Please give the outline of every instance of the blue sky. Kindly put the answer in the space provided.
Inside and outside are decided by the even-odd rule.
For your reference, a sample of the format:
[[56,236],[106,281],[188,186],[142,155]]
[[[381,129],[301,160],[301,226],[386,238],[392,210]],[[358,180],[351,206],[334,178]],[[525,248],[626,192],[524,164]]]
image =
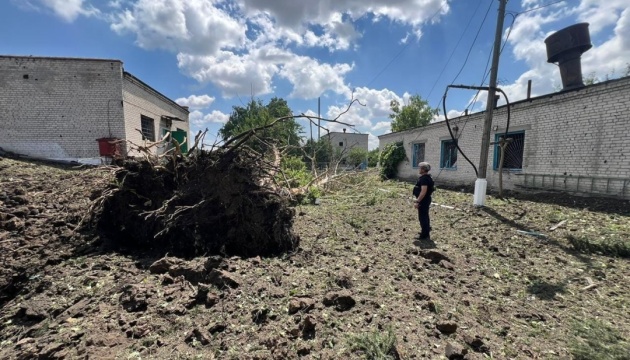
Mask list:
[[[354,131],[370,134],[370,149],[378,146],[377,136],[390,131],[389,104],[393,98],[403,103],[410,95],[418,94],[437,107],[448,83],[481,85],[490,56],[499,2],[495,0],[347,0],[325,1],[303,0],[0,0],[0,54],[14,55],[110,58],[123,60],[125,69],[181,104],[191,106],[191,130],[209,129],[206,141],[211,143],[235,105],[243,105],[253,96],[266,101],[274,96],[286,99],[294,113],[317,114],[317,97],[321,98],[322,117],[335,118],[354,97],[366,106],[355,105],[339,120],[354,125]],[[583,74],[601,78],[625,75],[630,61],[630,5],[627,0],[509,0],[503,35],[504,45],[499,68],[499,83],[513,102],[525,98],[528,79],[533,81],[532,95],[540,95],[560,90],[561,82],[557,66],[547,63],[544,39],[553,32],[578,22],[589,22],[593,48],[583,55]],[[483,93],[472,106],[474,92],[450,90],[447,109],[452,117],[468,107],[478,110],[485,107]],[[343,125],[330,123],[326,125],[331,131],[340,131]],[[310,136],[308,124],[303,122],[306,136]]]

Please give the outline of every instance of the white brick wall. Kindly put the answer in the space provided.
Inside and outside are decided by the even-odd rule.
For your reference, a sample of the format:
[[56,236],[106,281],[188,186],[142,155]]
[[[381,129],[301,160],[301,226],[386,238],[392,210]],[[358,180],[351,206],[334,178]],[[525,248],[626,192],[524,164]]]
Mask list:
[[124,71],[122,62],[118,60],[38,57],[0,56],[0,147],[5,150],[34,157],[54,159],[72,160],[99,159],[99,149],[96,139],[105,137],[128,138],[135,143],[142,144],[141,135],[134,130],[140,127],[140,114],[155,118],[156,136],[160,135],[159,127],[162,115],[180,118],[185,122],[173,121],[172,129],[179,128],[188,132],[188,112],[164,96]]
[[[154,119],[154,132],[156,136],[156,141],[161,139],[162,135],[162,128],[167,128],[170,130],[182,129],[189,133],[189,113],[171,100],[153,90],[131,75],[125,72],[124,77],[123,87],[125,130],[127,140],[136,145],[145,145],[141,133],[136,130],[141,130],[141,115]],[[184,121],[172,121],[170,125],[162,120],[163,115],[186,120]],[[130,156],[138,155],[135,151],[129,151]],[[189,135],[188,141],[190,146],[191,139]],[[129,146],[130,150],[133,148],[133,144]]]
[[[510,132],[521,130],[525,131],[525,145],[523,159],[523,170],[519,172],[503,172],[504,188],[517,188],[521,186],[572,191],[580,193],[619,195],[630,198],[630,91],[630,76],[586,87],[579,90],[552,94],[514,103],[511,108]],[[438,178],[438,182],[460,185],[473,185],[476,178],[473,169],[459,153],[456,170],[439,170],[440,140],[450,138],[445,123],[441,122],[422,128],[380,136],[380,149],[389,143],[403,140],[409,161],[399,166],[399,177],[411,180],[417,178],[417,170],[411,167],[412,142],[425,142],[425,161],[431,162],[433,176]],[[459,146],[477,167],[479,162],[484,112],[453,119],[452,126],[457,124],[460,130]],[[495,134],[505,131],[507,114],[504,106],[495,110],[491,135],[491,142],[495,140]],[[492,169],[494,156],[494,146],[490,146],[487,177],[489,187],[498,187],[498,172]]]
[[334,151],[340,151],[344,156],[348,154],[350,150],[354,147],[364,148],[368,152],[368,134],[347,133],[341,132],[331,132],[327,134],[322,136],[322,138],[329,138],[331,143],[332,149]]
[[112,136],[124,138],[124,127],[122,121],[122,63],[117,60],[104,60],[0,56],[0,147],[6,150],[31,156],[58,159],[78,159],[99,157],[97,138]]

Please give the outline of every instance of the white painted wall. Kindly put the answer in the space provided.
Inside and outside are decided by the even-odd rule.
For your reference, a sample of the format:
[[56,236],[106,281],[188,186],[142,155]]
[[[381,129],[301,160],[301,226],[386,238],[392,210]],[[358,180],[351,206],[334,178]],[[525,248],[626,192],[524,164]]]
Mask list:
[[[522,171],[503,173],[504,188],[511,189],[530,187],[576,192],[582,194],[597,194],[630,197],[630,91],[630,76],[590,86],[577,90],[556,93],[513,103],[511,109],[510,131],[525,131],[525,144]],[[418,171],[411,166],[413,142],[425,142],[426,161],[432,163],[432,175],[438,182],[454,185],[473,185],[476,178],[473,168],[458,153],[457,168],[453,170],[439,168],[441,140],[450,138],[445,123],[441,122],[421,128],[379,136],[380,148],[391,142],[403,141],[409,161],[403,162],[398,169],[400,179],[415,180]],[[477,167],[479,163],[484,111],[451,120],[451,124],[459,126],[459,145]],[[495,110],[491,135],[491,141],[495,140],[495,134],[506,131],[507,107],[503,106]],[[487,177],[489,187],[498,188],[498,171],[493,170],[494,146],[490,146]]]
[[135,129],[140,127],[140,114],[155,118],[156,138],[160,136],[159,126],[163,115],[180,118],[185,121],[173,121],[171,129],[179,128],[189,132],[188,111],[131,75],[123,72],[123,63],[118,60],[13,56],[0,56],[0,147],[7,151],[38,158],[43,158],[87,162],[100,162],[97,138],[110,137],[130,140],[137,144],[142,144],[141,136]]
[[124,127],[122,121],[122,63],[117,60],[106,60],[26,57],[0,56],[0,147],[8,151],[35,157],[71,160],[95,158],[99,156],[97,138],[112,136],[124,138]]
[[[156,135],[156,141],[161,139],[162,134],[161,127],[165,123],[161,120],[164,115],[172,117],[176,117],[186,121],[172,121],[169,130],[175,130],[178,128],[184,130],[189,134],[189,112],[163,95],[157,92],[136,78],[125,72],[123,86],[125,132],[127,140],[137,145],[145,145],[141,133],[137,131],[141,129],[141,115],[154,119],[154,132]],[[129,156],[139,155],[132,150],[134,146],[130,144],[129,149]]]

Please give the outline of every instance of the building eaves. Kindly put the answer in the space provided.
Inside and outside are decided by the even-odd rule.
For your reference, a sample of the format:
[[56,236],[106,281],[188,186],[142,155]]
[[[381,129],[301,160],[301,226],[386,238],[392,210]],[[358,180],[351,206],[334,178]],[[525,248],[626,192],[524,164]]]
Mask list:
[[163,100],[189,114],[189,109],[178,104],[174,101],[153,88],[141,80],[130,73],[126,71],[122,72],[126,78],[135,83],[142,86],[147,90]]
[[[523,99],[510,103],[511,108],[517,105],[527,103],[533,103],[537,101],[551,98],[555,96],[559,96],[594,88],[608,85],[617,82],[626,81],[630,81],[630,76],[623,77],[585,86],[584,87],[566,90],[562,90],[557,92],[545,94],[540,96]],[[418,127],[396,132],[392,132],[377,136],[379,139],[401,134],[419,129],[419,127]],[[470,113],[467,115],[462,115],[453,118],[449,118],[449,121],[457,121],[466,117],[477,116],[486,112],[485,110],[474,113]],[[446,120],[441,120],[427,125],[421,128],[429,128],[444,124]],[[495,108],[496,111],[507,107],[507,104]]]

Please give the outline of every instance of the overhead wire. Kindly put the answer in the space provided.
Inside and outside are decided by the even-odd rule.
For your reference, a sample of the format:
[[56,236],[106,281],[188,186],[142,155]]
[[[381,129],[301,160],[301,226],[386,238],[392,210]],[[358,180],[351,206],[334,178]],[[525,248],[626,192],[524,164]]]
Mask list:
[[[368,87],[385,71],[386,71],[389,66],[408,48],[411,43],[412,42],[408,40],[405,44],[403,48],[380,70],[365,86]],[[432,22],[437,15],[443,10],[444,6],[448,4],[448,1],[445,1],[435,13],[429,18],[428,22]]]
[[[477,174],[477,170],[475,166],[465,155],[458,146],[457,141],[461,136],[468,121],[467,118],[456,139],[451,130],[446,112],[445,100],[448,89],[456,80],[463,70],[465,66],[473,46],[476,40],[480,30],[479,30],[472,43],[468,54],[461,68],[451,84],[449,85],[442,99],[444,115],[450,135],[458,149],[464,157],[473,167],[473,168]],[[520,12],[506,12],[506,15],[512,15],[512,21],[503,44],[499,50],[499,56],[502,52],[507,44],[515,23],[516,19],[519,15],[542,9],[559,3],[564,2],[564,0],[560,0]],[[484,75],[481,82],[481,87],[483,86],[490,72],[488,68],[492,52],[494,51],[494,45],[491,50],[483,73]],[[481,90],[478,86],[477,92],[473,99],[467,106],[464,113],[470,108],[473,108],[480,93]],[[497,88],[504,96],[508,105],[507,107],[508,115],[508,123],[505,135],[507,138],[507,133],[509,126],[510,112],[509,105],[509,101],[506,94],[502,90]],[[434,84],[429,95],[433,91]],[[486,14],[486,18],[489,11],[490,7]]]
[[478,2],[478,5],[463,31],[462,32],[455,46],[451,52],[447,60],[435,81],[432,86],[427,96],[427,100],[430,97],[434,89],[438,82],[441,78],[444,72],[451,60],[460,43],[467,31],[474,18],[482,3],[483,2]]
[[561,0],[553,2],[543,5],[539,6],[534,8],[519,12],[516,13],[516,15],[522,14],[534,11],[551,6],[562,2],[565,2],[565,0]]
[[459,71],[451,83],[451,85],[455,82],[465,67],[473,48],[476,41],[481,31],[489,13],[490,9],[492,8],[492,4],[493,2],[491,1],[481,24],[470,47],[463,64]]

